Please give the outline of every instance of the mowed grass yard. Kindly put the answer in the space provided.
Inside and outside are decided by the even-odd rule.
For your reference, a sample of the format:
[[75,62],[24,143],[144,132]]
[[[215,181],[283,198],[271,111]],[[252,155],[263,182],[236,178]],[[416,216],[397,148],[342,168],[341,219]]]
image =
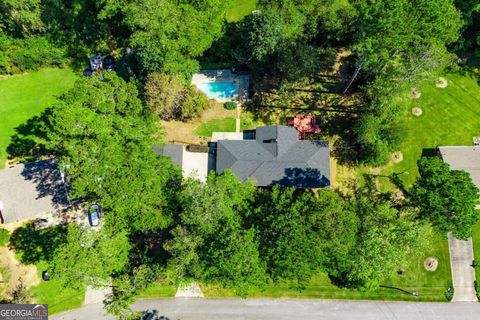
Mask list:
[[[210,138],[213,132],[235,132],[236,126],[236,119],[232,117],[227,117],[222,119],[213,119],[208,121],[201,124],[194,130],[194,134],[203,137]],[[240,117],[240,129],[241,131],[254,128],[262,124],[259,122],[254,120],[251,114],[247,112],[243,112]]]
[[[451,277],[451,272],[447,240],[432,233],[432,245],[422,256],[411,255],[406,262],[401,275],[396,272],[388,279],[381,284],[385,286],[395,287],[410,292],[416,291],[420,295],[416,297],[396,289],[386,288],[382,288],[372,291],[360,291],[340,288],[332,284],[330,280],[326,274],[321,273],[313,277],[309,285],[306,289],[299,291],[287,283],[267,286],[265,289],[256,291],[250,294],[249,298],[259,297],[282,298],[311,298],[334,299],[377,300],[431,301],[447,301],[445,295],[447,288],[452,286]],[[234,293],[228,290],[212,285],[203,285],[201,288],[206,297],[214,298],[225,297],[235,297]],[[436,257],[439,262],[438,270],[432,272],[425,271],[423,264],[425,259],[431,256]]]
[[[399,149],[403,154],[403,161],[397,164],[391,164],[381,170],[381,175],[389,176],[393,173],[401,173],[400,177],[408,187],[414,183],[418,175],[417,162],[424,150],[433,149],[439,146],[458,145],[473,145],[472,136],[480,136],[480,99],[479,72],[462,74],[450,74],[446,76],[448,88],[437,88],[433,82],[423,84],[420,88],[421,96],[418,100],[405,97],[401,102],[404,107],[404,114],[402,124],[406,130]],[[381,189],[386,190],[394,188],[386,178],[379,178]],[[415,107],[419,107],[424,111],[420,117],[413,116],[410,110]]]
[[15,133],[15,128],[24,123],[33,116],[38,115],[54,102],[56,97],[72,87],[76,77],[74,73],[71,69],[64,69],[46,68],[32,73],[16,75],[0,79],[0,169],[4,167],[8,155],[7,148],[10,143],[12,137]]
[[246,16],[256,9],[258,1],[259,0],[235,0],[234,2],[226,14],[226,18],[227,22],[237,22],[241,20]]
[[[53,314],[68,310],[81,307],[83,303],[85,295],[85,288],[79,290],[70,288],[66,288],[54,278],[47,281],[41,280],[40,284],[30,289],[30,293],[34,296],[37,303],[44,304],[48,304],[48,311],[50,315]],[[36,264],[39,278],[41,279],[43,270],[48,270],[48,265],[45,261],[41,261]]]

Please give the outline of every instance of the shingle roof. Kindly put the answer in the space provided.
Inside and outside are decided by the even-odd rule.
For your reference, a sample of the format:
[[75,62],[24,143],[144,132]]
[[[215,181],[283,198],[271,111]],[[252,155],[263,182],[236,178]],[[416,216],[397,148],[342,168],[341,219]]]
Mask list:
[[161,147],[157,146],[153,146],[153,148],[154,152],[158,155],[163,155],[171,158],[172,162],[182,167],[183,157],[183,152],[184,148],[183,145],[177,144],[166,144],[165,146]]
[[299,188],[322,188],[330,185],[330,163],[329,146],[327,141],[298,140],[298,134],[295,128],[286,126],[269,126],[256,128],[256,136],[254,140],[221,140],[217,142],[217,155],[216,172],[220,174],[230,168],[241,181],[252,178],[258,186],[271,186],[277,184],[288,186],[295,186]]
[[57,159],[48,159],[33,162],[26,164],[19,164],[11,168],[0,170],[0,200],[4,207],[2,214],[5,223],[9,223],[34,218],[40,214],[53,211],[64,208],[68,203],[65,191],[61,178],[60,172],[57,167]]
[[442,147],[437,147],[442,157],[443,161],[449,164],[451,169],[458,170],[463,170],[469,173],[472,179],[476,186],[480,188],[480,147],[468,146],[446,146]]

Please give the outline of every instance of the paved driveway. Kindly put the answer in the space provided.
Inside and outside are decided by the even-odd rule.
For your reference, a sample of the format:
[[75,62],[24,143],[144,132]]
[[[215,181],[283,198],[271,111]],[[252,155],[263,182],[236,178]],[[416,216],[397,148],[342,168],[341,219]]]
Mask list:
[[[155,309],[172,320],[222,320],[227,319],[242,320],[335,320],[480,320],[480,303],[453,303],[378,302],[364,301],[311,300],[289,299],[213,299],[191,298],[170,298],[168,299],[149,299],[137,301],[132,307],[137,310]],[[112,319],[112,317],[105,315],[100,304],[94,304],[72,311],[51,317],[51,319],[73,320]]]
[[[473,254],[473,246],[471,238],[466,241],[456,239],[450,232],[448,237],[450,257],[452,272],[453,284],[455,291],[453,300],[454,302],[463,301],[477,301],[474,285],[475,277],[475,271],[471,266],[474,259]],[[478,319],[480,319],[480,315],[479,313]]]

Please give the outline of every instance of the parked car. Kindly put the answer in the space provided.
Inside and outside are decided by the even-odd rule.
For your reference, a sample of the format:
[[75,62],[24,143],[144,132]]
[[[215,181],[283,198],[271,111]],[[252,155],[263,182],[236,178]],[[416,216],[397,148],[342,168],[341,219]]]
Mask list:
[[158,314],[158,310],[154,309],[147,309],[143,315],[142,314],[141,320],[170,320],[168,317],[164,316],[159,316]]
[[100,221],[100,210],[101,212],[99,205],[96,204],[92,204],[88,210],[88,214],[89,224],[93,227],[95,227],[99,225]]

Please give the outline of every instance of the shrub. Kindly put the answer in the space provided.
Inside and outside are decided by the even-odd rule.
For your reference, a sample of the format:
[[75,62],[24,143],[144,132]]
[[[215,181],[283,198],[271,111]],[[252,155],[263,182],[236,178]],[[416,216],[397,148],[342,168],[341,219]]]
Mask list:
[[45,66],[61,66],[65,61],[65,54],[64,50],[54,46],[45,37],[32,37],[25,39],[16,39],[10,38],[4,35],[0,35],[0,74],[13,74],[38,69]]
[[446,297],[447,301],[452,301],[454,294],[454,289],[453,287],[449,287],[445,292],[444,295],[445,293],[445,299]]
[[1,228],[0,229],[0,246],[4,246],[9,242],[10,234],[8,230]]
[[147,79],[145,87],[145,96],[146,104],[149,110],[164,120],[172,120],[176,119],[183,120],[189,119],[195,116],[200,112],[208,108],[209,104],[207,97],[193,86],[185,87],[185,78],[181,75],[169,75],[158,73],[151,73]]
[[189,119],[195,116],[200,112],[207,109],[209,105],[208,99],[203,92],[198,90],[193,86],[189,86],[191,87],[186,88],[184,92],[184,100],[180,108],[181,119],[186,120],[184,119]]
[[234,110],[236,107],[237,106],[235,102],[231,101],[224,103],[224,105],[225,109],[230,110]]
[[152,73],[148,75],[145,87],[145,94],[146,104],[149,110],[164,120],[170,120],[176,118],[179,113],[180,105],[183,99],[183,95],[185,83],[184,77],[180,75],[167,75],[159,73]]

